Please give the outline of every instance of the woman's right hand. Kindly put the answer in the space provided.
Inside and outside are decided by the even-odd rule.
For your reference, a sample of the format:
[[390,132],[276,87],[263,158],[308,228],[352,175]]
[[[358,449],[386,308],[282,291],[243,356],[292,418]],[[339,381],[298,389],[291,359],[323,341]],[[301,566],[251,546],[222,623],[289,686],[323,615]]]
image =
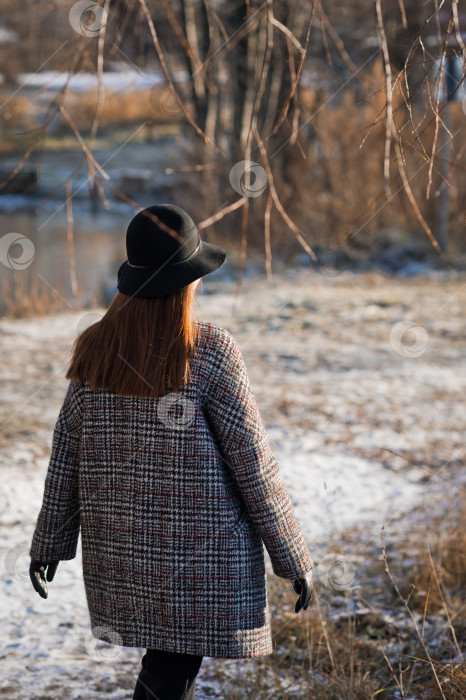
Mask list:
[[312,570],[307,572],[304,577],[299,577],[293,581],[293,587],[295,591],[299,596],[295,608],[295,613],[298,613],[301,609],[306,610],[313,595],[313,581]]
[[46,581],[51,582],[55,575],[59,562],[60,561],[56,560],[45,562],[31,558],[30,566],[29,570],[30,578],[34,588],[42,598],[48,598],[48,592],[46,584]]

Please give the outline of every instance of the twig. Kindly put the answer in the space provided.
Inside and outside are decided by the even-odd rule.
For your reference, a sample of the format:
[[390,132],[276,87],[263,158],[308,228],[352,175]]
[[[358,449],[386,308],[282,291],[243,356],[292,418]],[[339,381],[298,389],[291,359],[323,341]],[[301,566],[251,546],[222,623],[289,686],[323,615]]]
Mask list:
[[383,21],[381,5],[381,0],[375,0],[375,4],[377,23],[377,30],[382,51],[385,71],[386,87],[386,129],[384,155],[384,169],[385,189],[387,197],[391,197],[390,182],[390,158],[391,138],[394,130],[392,100],[392,77],[390,60],[386,36]]
[[321,625],[323,632],[332,668],[335,673],[336,671],[336,665],[327,629],[327,624],[322,614],[318,596],[316,592],[314,592],[314,599],[316,603]]
[[382,553],[385,565],[385,570],[400,599],[403,603],[413,624],[417,635],[421,643],[423,649],[428,659],[430,664],[442,698],[446,700],[446,699],[429,652],[419,631],[419,629],[413,614],[409,607],[408,602],[402,595],[397,584],[392,575],[388,564],[388,560],[385,547],[384,535],[382,526],[381,531],[382,549]]
[[148,24],[154,46],[158,55],[162,70],[164,74],[171,92],[191,125],[192,125],[196,132],[204,141],[208,145],[218,154],[221,150],[216,147],[198,125],[193,117],[187,109],[183,101],[179,96],[175,88],[174,83],[169,73],[164,53],[163,53],[154,24],[145,0],[138,0],[141,5]]
[[463,658],[463,653],[459,646],[455,631],[453,626],[448,608],[446,604],[441,585],[437,575],[436,569],[433,561],[431,551],[429,546],[427,543],[427,548],[430,562],[432,567],[432,571],[442,602],[443,607],[447,618],[449,627],[460,658]]
[[265,147],[263,142],[256,127],[253,127],[253,133],[260,150],[267,176],[270,190],[274,204],[285,222],[293,232],[304,249],[310,256],[313,261],[317,261],[317,258],[315,254],[303,237],[301,232],[288,215],[280,201],[275,186],[272,172]]
[[376,638],[376,642],[379,648],[382,653],[392,675],[392,677],[398,688],[401,694],[402,700],[405,696],[402,685],[398,679],[392,666],[387,656],[385,651],[380,643],[380,641]]
[[466,48],[462,38],[459,24],[458,11],[458,0],[452,0],[452,11],[455,29],[455,36],[463,52],[463,60],[466,60]]
[[104,55],[105,39],[109,12],[110,0],[105,0],[103,5],[102,16],[100,22],[100,29],[98,39],[97,61],[98,95],[96,108],[90,131],[89,142],[89,150],[92,148],[97,132],[99,124],[105,96],[105,91],[103,81]]
[[308,54],[308,48],[311,30],[312,21],[314,16],[315,4],[312,2],[310,16],[308,22],[304,47],[304,55],[301,56],[301,60],[296,74],[292,80],[290,91],[283,104],[280,114],[274,127],[271,132],[271,136],[277,132],[284,120],[286,116],[292,99],[296,93],[300,82],[304,66],[305,58]]
[[242,206],[244,206],[248,198],[245,195],[238,200],[230,205],[224,207],[214,215],[202,221],[197,224],[197,228],[200,230],[204,229],[210,226],[223,218],[225,215],[234,211]]
[[271,242],[270,219],[271,212],[273,201],[271,193],[269,192],[266,206],[264,216],[264,230],[265,248],[266,260],[265,265],[267,278],[270,284],[273,280],[272,269],[272,261]]
[[66,182],[66,204],[67,240],[69,263],[69,267],[71,287],[73,296],[76,298],[78,294],[78,288],[76,276],[76,269],[74,245],[73,228],[72,197],[71,192],[72,184],[69,178]]

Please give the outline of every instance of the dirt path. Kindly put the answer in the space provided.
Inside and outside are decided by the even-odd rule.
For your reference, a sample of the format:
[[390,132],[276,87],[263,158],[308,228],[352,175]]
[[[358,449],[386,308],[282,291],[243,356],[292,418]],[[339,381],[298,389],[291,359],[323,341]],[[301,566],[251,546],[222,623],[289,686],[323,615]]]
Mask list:
[[[270,287],[265,278],[247,278],[238,301],[236,316],[232,315],[235,284],[208,278],[199,293],[195,316],[213,321],[231,331],[239,343],[269,437],[303,530],[318,557],[325,551],[325,542],[348,525],[366,523],[365,536],[370,540],[387,517],[392,523],[417,500],[449,499],[465,481],[464,446],[466,372],[464,362],[466,353],[464,311],[466,304],[466,278],[438,276],[398,279],[372,274],[326,276],[300,269],[277,276]],[[110,700],[129,698],[139,665],[140,650],[119,648],[113,655],[97,647],[89,636],[88,617],[80,568],[82,556],[60,565],[50,598],[44,602],[33,592],[27,574],[27,550],[40,505],[54,424],[66,389],[65,370],[72,341],[91,313],[104,313],[104,308],[33,319],[0,321],[0,359],[2,386],[0,404],[2,493],[1,497],[2,571],[0,666],[0,697],[28,700],[59,698],[104,697]],[[211,678],[219,661],[211,658],[204,663],[199,678],[199,698],[222,698],[222,691]]]

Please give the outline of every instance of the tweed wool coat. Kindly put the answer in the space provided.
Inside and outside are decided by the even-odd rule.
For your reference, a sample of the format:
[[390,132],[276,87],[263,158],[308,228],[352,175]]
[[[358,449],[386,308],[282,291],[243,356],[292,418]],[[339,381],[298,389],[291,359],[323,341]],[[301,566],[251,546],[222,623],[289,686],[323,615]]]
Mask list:
[[[74,559],[81,531],[83,576],[93,635],[121,646],[152,648],[222,658],[245,658],[273,653],[263,547],[267,549],[275,575],[292,580],[310,571],[314,564],[300,529],[270,446],[239,346],[229,331],[207,321],[194,321],[201,328],[192,363],[192,376],[179,391],[159,398],[122,395],[106,390],[92,390],[86,382],[70,382],[54,431],[41,508],[30,547],[29,556],[44,561]],[[103,638],[102,629],[110,631]]]

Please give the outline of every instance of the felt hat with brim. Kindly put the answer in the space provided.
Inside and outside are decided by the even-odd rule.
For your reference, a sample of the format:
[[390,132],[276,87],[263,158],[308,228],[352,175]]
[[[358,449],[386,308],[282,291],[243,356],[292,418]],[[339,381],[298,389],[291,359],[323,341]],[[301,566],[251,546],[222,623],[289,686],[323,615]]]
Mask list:
[[148,207],[137,214],[128,225],[126,237],[127,260],[119,267],[117,288],[121,293],[131,296],[154,297],[169,295],[221,267],[226,257],[226,252],[221,246],[203,241],[193,220],[184,210],[177,206],[169,204],[161,204]]

